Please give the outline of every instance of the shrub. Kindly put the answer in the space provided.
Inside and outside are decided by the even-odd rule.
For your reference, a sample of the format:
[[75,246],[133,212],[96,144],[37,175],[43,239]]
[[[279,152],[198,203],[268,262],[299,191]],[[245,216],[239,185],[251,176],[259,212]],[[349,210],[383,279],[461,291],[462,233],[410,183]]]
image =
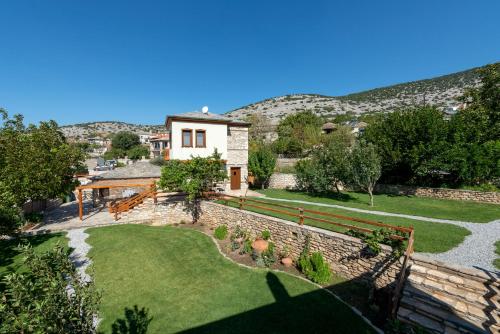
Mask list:
[[38,212],[30,212],[32,213],[28,213],[24,214],[26,221],[33,223],[37,223],[41,222],[43,218],[43,214]]
[[265,240],[269,240],[271,236],[270,232],[267,230],[265,230],[261,232],[261,237]]
[[310,242],[310,236],[307,236],[304,248],[299,258],[298,262],[298,266],[302,273],[309,279],[316,283],[320,284],[324,284],[329,282],[332,276],[332,274],[328,264],[324,259],[320,252],[316,252],[309,256]]
[[228,232],[228,229],[226,225],[221,225],[217,227],[214,232],[214,237],[220,240],[224,240],[227,236]]
[[348,230],[346,234],[363,240],[366,244],[369,251],[374,255],[378,255],[382,249],[380,244],[384,244],[390,246],[392,249],[392,255],[394,258],[398,258],[403,255],[405,248],[405,243],[399,239],[395,239],[391,238],[391,235],[396,235],[405,236],[404,233],[397,231],[393,231],[386,229],[378,229],[380,230],[375,230],[371,233],[368,234],[354,230]]
[[244,241],[243,246],[240,251],[240,254],[248,254],[252,252],[252,244],[251,240],[248,239]]
[[276,258],[274,254],[275,247],[274,243],[270,242],[269,241],[268,249],[261,254],[261,257],[265,266],[268,267],[269,267],[276,262]]
[[[26,271],[7,275],[4,280],[5,286],[5,293],[0,298],[0,321],[1,325],[0,332],[9,333],[95,333],[93,321],[96,315],[101,295],[96,291],[92,282],[83,282],[73,264],[68,257],[65,249],[58,244],[55,248],[43,254],[38,254],[29,246],[21,247],[25,260]],[[72,290],[69,294],[68,287]]]
[[240,243],[236,241],[232,241],[231,244],[231,251],[235,251],[239,249],[240,247]]

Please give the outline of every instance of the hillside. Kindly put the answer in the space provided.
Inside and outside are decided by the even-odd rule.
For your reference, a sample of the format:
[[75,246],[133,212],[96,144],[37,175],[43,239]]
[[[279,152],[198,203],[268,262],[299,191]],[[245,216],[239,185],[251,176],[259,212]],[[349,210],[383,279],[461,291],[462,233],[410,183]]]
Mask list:
[[242,119],[254,113],[259,113],[266,116],[275,124],[281,119],[289,114],[305,110],[311,110],[320,115],[330,117],[340,114],[351,113],[359,115],[365,113],[388,112],[400,108],[412,105],[425,103],[442,108],[457,105],[457,99],[463,92],[465,88],[474,86],[478,84],[478,67],[468,70],[434,78],[404,83],[342,96],[327,96],[312,94],[296,94],[270,98],[226,113],[227,117]]
[[[407,106],[426,103],[442,108],[458,104],[457,99],[467,87],[472,87],[478,84],[478,67],[468,70],[438,77],[422,80],[398,84],[343,96],[327,96],[315,94],[295,94],[271,98],[258,102],[227,112],[225,116],[237,119],[244,119],[251,114],[259,113],[268,117],[271,121],[270,132],[280,120],[290,114],[305,110],[311,110],[320,115],[327,117],[333,117],[340,114],[350,113],[358,115],[369,113],[388,112]],[[62,130],[67,137],[78,139],[93,137],[97,135],[104,136],[121,131],[131,131],[137,134],[151,132],[164,131],[164,125],[142,125],[109,121],[85,123],[63,126]]]
[[130,131],[138,134],[160,131],[158,132],[164,131],[164,125],[142,125],[113,121],[104,121],[100,122],[79,123],[71,125],[61,126],[62,131],[66,137],[76,139],[81,139],[99,136],[101,137],[105,137],[111,134],[121,131]]

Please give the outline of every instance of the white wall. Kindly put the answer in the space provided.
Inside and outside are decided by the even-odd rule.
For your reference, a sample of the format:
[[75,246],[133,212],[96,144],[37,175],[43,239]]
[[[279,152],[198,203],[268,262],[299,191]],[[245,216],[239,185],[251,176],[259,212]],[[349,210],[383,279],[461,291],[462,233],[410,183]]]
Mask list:
[[[206,157],[211,155],[216,147],[218,152],[222,154],[221,159],[227,159],[227,124],[212,124],[188,122],[172,121],[171,126],[171,141],[170,145],[171,149],[170,154],[171,159],[187,160],[194,156]],[[182,147],[182,129],[192,129],[193,143],[193,147],[190,148]],[[195,130],[197,129],[206,130],[206,148],[196,148],[195,145],[196,138]]]

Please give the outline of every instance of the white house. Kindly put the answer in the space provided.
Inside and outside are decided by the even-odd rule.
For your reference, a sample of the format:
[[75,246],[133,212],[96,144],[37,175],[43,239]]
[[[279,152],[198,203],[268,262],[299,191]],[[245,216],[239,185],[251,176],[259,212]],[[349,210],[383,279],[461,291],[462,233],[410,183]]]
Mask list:
[[213,153],[215,149],[221,154],[221,159],[226,160],[226,167],[228,174],[228,180],[224,186],[226,191],[246,189],[248,185],[247,183],[248,173],[248,129],[250,124],[246,122],[230,119],[219,115],[206,112],[190,112],[166,117],[166,125],[169,136],[169,147],[165,149],[165,159],[188,160],[195,156],[204,157],[208,157]]

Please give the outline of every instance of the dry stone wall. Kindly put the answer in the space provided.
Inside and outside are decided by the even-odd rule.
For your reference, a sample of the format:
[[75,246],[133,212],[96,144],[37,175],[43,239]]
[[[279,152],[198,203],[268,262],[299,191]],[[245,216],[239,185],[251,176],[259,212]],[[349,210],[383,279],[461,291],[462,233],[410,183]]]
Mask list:
[[500,307],[500,278],[498,274],[480,270],[463,268],[432,260],[415,254],[412,259],[408,277],[403,290],[403,294],[398,312],[398,318],[403,321],[422,326],[432,333],[500,333],[499,311]]
[[269,188],[274,189],[294,189],[297,185],[296,179],[294,174],[280,173],[273,173],[270,178],[269,181]]
[[286,247],[290,252],[293,259],[297,259],[303,249],[306,236],[311,235],[311,252],[320,251],[331,266],[333,271],[346,278],[362,280],[373,285],[377,288],[383,288],[394,282],[400,270],[400,262],[392,257],[390,247],[382,246],[382,252],[376,256],[368,256],[363,242],[359,239],[306,225],[302,225],[277,218],[234,208],[211,202],[203,202],[201,206],[202,213],[199,221],[211,227],[226,224],[231,231],[237,226],[250,232],[253,237],[260,236],[261,232],[265,230],[271,231],[272,240],[276,245],[278,252]]
[[393,185],[377,184],[374,190],[379,193],[402,195],[412,195],[420,197],[427,197],[443,199],[462,200],[482,202],[500,204],[500,192],[486,192],[466,190],[440,188],[418,187],[414,187],[398,185]]

